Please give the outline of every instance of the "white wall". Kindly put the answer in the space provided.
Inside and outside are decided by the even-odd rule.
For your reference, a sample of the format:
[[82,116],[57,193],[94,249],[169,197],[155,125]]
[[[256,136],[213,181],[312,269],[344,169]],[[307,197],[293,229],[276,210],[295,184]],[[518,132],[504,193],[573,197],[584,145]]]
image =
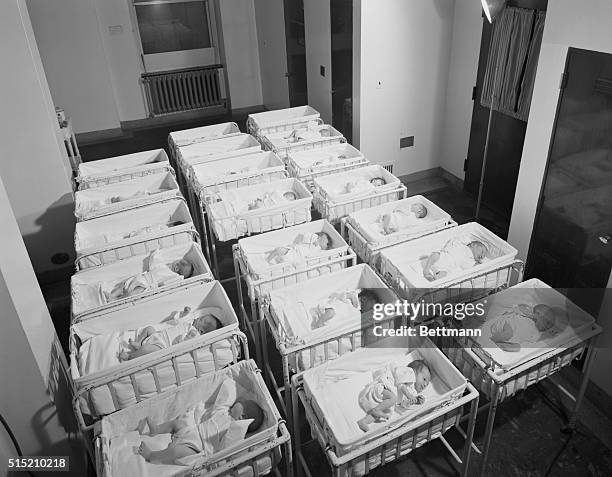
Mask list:
[[0,24],[3,39],[0,43],[0,64],[8,65],[0,75],[0,103],[2,107],[0,118],[0,175],[6,186],[10,203],[16,217],[34,267],[38,273],[49,271],[56,267],[49,261],[53,254],[61,252],[73,255],[73,239],[74,227],[73,202],[67,155],[60,137],[59,128],[49,90],[24,0],[10,0],[3,3]]
[[455,0],[452,41],[446,98],[440,165],[449,172],[462,179],[464,178],[463,164],[467,155],[473,107],[472,94],[472,89],[476,83],[482,28],[482,10],[479,2],[472,0]]
[[234,109],[242,108],[263,104],[262,89],[259,62],[259,53],[255,20],[254,0],[220,0],[220,8],[228,76],[232,107]]
[[287,73],[287,63],[284,9],[283,0],[256,0],[254,4],[256,19],[256,25],[258,44],[262,91],[262,104],[270,110],[281,109],[289,107],[289,97]]
[[73,125],[76,133],[88,131],[110,129],[119,127],[119,117],[116,106],[108,67],[103,48],[96,15],[92,0],[28,0],[28,7],[36,38],[54,103],[66,110],[67,114],[73,118]]
[[[304,13],[307,81],[308,91],[308,104],[321,113],[321,118],[327,123],[332,124],[332,106],[331,99],[332,79],[331,50],[331,33],[330,0],[306,0],[304,4]],[[320,66],[325,67],[325,77],[320,74]]]
[[[361,39],[358,47],[361,54],[359,76],[360,101],[354,112],[360,125],[359,146],[369,160],[378,163],[391,161],[395,163],[395,172],[400,175],[411,173],[439,166],[443,141],[444,119],[451,48],[454,6],[454,0],[418,1],[394,0],[362,0],[360,16]],[[415,136],[415,146],[399,150],[399,141],[401,136]],[[378,81],[382,81],[382,89],[377,88]]]

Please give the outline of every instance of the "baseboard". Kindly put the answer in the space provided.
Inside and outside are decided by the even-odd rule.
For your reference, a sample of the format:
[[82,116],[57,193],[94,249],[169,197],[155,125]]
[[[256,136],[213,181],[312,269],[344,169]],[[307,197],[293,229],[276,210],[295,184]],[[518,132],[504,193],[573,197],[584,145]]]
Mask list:
[[111,128],[113,129],[108,129],[81,133],[75,134],[76,140],[78,145],[83,146],[95,144],[109,141],[117,139],[121,139],[125,137],[125,134],[122,128]]
[[439,166],[434,168],[428,169],[414,173],[404,175],[399,177],[399,178],[404,184],[418,181],[435,177],[441,177],[441,169]]
[[220,122],[227,121],[228,115],[226,107],[221,105],[198,110],[175,113],[154,117],[135,120],[125,121],[121,121],[121,128],[125,131],[132,131],[174,125],[178,125],[185,122],[190,122],[201,119],[213,122]]
[[440,166],[441,173],[443,178],[450,182],[452,186],[458,189],[463,189],[463,180],[441,167]]

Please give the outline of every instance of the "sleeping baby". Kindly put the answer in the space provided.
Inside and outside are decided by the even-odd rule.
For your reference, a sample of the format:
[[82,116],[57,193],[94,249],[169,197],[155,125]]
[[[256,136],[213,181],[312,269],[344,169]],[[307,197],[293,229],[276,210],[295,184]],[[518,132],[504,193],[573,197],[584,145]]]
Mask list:
[[152,326],[148,326],[142,330],[134,340],[130,339],[127,345],[127,349],[122,350],[119,354],[119,361],[125,361],[137,358],[169,347],[184,341],[213,331],[222,328],[222,323],[216,316],[211,313],[207,313],[196,317],[193,320],[183,319],[190,314],[191,310],[187,306],[182,312],[175,313],[172,319],[168,322],[168,325],[158,330]]
[[410,227],[416,225],[420,219],[426,218],[428,212],[427,208],[421,203],[413,203],[407,208],[403,207],[394,209],[391,213],[384,214],[377,219],[377,223],[379,224],[381,233],[384,235],[388,235]]
[[377,187],[382,186],[386,184],[386,180],[381,177],[375,177],[369,180],[362,178],[355,180],[351,180],[345,183],[340,193],[343,194],[356,194],[354,193],[373,191]]
[[181,459],[198,454],[208,457],[244,439],[248,433],[256,432],[264,422],[265,415],[263,409],[253,400],[247,400],[237,399],[235,387],[232,380],[228,378],[222,382],[213,405],[208,410],[202,401],[190,407],[182,414],[174,419],[156,425],[147,417],[140,427],[141,434],[145,423],[148,427],[151,435],[172,433],[172,440],[165,449],[157,451],[153,450],[143,441],[137,451],[146,461],[155,464],[182,465]]
[[332,246],[332,241],[330,236],[325,232],[318,232],[306,236],[300,233],[291,245],[279,247],[267,252],[266,261],[271,264],[277,264],[304,260],[310,256],[315,254],[320,251],[329,250]]
[[367,384],[358,396],[359,404],[366,415],[356,422],[362,431],[367,432],[371,423],[389,420],[393,410],[396,406],[401,413],[412,405],[424,403],[424,397],[421,393],[428,385],[431,380],[431,375],[428,365],[422,360],[414,360],[406,366],[393,367],[389,365],[373,373],[373,381]]
[[135,199],[152,195],[163,192],[170,189],[161,189],[153,191],[146,190],[142,191],[138,191],[132,194],[129,194],[113,196],[109,199],[108,198],[108,203],[116,203],[129,200]]
[[328,127],[321,127],[323,128],[307,129],[295,129],[288,135],[282,138],[284,141],[290,144],[295,144],[303,141],[331,137],[332,135],[332,130]]
[[161,251],[155,250],[148,258],[148,270],[121,280],[108,289],[104,284],[100,285],[100,289],[101,293],[108,302],[140,294],[148,290],[163,286],[171,282],[189,278],[194,274],[194,266],[190,261],[184,258],[174,261],[168,264],[162,262],[160,257]]
[[280,198],[277,192],[266,192],[261,196],[248,203],[247,210],[253,210],[262,208],[271,207],[279,204],[282,202],[289,202],[294,201],[298,198],[296,193],[292,191],[288,191],[283,194]]
[[492,320],[490,327],[491,340],[501,349],[508,352],[519,352],[524,344],[535,343],[547,338],[550,338],[561,331],[563,324],[557,322],[555,310],[547,305],[543,304],[539,304],[532,306],[525,304],[513,305],[511,309],[501,314],[498,319]]
[[451,273],[471,268],[481,263],[486,257],[488,252],[486,247],[482,242],[475,240],[466,244],[452,238],[444,246],[441,250],[431,253],[428,257],[423,270],[423,275],[427,280],[432,281],[440,279]]
[[324,303],[319,304],[310,310],[311,322],[311,330],[325,326],[334,317],[361,310],[362,315],[372,310],[377,300],[375,293],[372,290],[366,289],[360,290],[351,290],[333,293],[328,296]]

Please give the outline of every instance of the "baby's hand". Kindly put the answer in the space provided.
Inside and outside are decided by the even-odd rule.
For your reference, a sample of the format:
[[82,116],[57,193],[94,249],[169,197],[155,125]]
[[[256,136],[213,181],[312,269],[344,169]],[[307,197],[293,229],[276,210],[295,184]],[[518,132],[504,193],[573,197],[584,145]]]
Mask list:
[[434,281],[436,279],[436,275],[434,273],[430,268],[426,268],[425,270],[424,268],[423,274],[426,279],[430,281]]
[[425,399],[423,395],[418,395],[416,398],[416,404],[422,405],[425,401]]
[[125,351],[120,352],[118,357],[120,361],[126,361],[130,359],[130,354],[129,352],[124,350]]

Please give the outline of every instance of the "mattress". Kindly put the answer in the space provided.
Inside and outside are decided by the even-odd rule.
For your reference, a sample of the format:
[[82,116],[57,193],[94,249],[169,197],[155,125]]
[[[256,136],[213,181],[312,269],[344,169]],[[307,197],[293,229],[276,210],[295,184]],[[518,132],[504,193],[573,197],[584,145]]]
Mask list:
[[157,262],[170,264],[176,260],[185,259],[193,265],[193,275],[188,278],[183,278],[157,286],[145,293],[161,293],[202,280],[213,280],[212,273],[202,253],[201,247],[197,243],[191,242],[158,250],[149,254],[136,256],[107,265],[92,268],[81,271],[71,277],[71,292],[72,318],[73,322],[86,319],[87,315],[98,312],[103,309],[134,300],[134,296],[109,302],[101,289],[112,288],[112,285],[143,272],[148,271],[152,254],[155,253]]
[[[377,194],[396,190],[401,183],[398,178],[394,176],[380,165],[372,165],[348,171],[316,178],[315,181],[317,192],[323,199],[333,204],[355,201]],[[385,184],[378,186],[373,186],[368,182],[374,178],[381,178],[385,180]],[[355,191],[347,191],[346,184],[356,184]]]
[[[320,220],[238,240],[238,245],[246,267],[247,281],[249,285],[249,296],[253,298],[272,289],[303,281],[323,274],[342,269],[346,266],[346,261],[338,261],[337,259],[348,254],[348,245],[336,230],[326,220]],[[313,254],[297,255],[292,259],[279,264],[269,262],[266,258],[268,253],[278,247],[284,247],[294,243],[300,236],[305,237],[318,232],[326,232],[331,239],[331,247],[327,250],[313,250]],[[268,282],[252,289],[252,281],[269,280]],[[296,271],[316,267],[301,274],[296,274],[286,278],[281,278]]]
[[247,124],[248,132],[257,136],[268,133],[278,131],[283,131],[297,124],[303,123],[318,124],[320,120],[320,113],[310,106],[302,106],[251,114],[247,117]]
[[[343,455],[376,438],[408,422],[421,417],[461,397],[467,385],[467,381],[434,344],[426,338],[405,338],[405,346],[399,347],[397,340],[387,345],[383,342],[375,348],[362,348],[304,372],[304,388],[313,408],[323,425],[329,444],[338,455]],[[403,412],[394,409],[388,421],[370,424],[368,432],[363,432],[358,426],[357,421],[366,415],[359,405],[358,398],[359,394],[373,379],[372,373],[386,366],[404,366],[416,359],[423,359],[431,370],[432,380],[422,393],[425,399],[424,404],[411,406]]]
[[273,324],[282,341],[289,346],[304,346],[363,328],[363,320],[370,320],[371,313],[362,316],[359,310],[354,308],[346,313],[339,314],[325,325],[318,328],[311,327],[312,318],[311,309],[324,302],[332,293],[366,288],[371,289],[378,295],[380,302],[394,301],[386,286],[368,265],[362,264],[273,291],[269,292],[270,308],[270,314],[275,323]]
[[191,144],[228,137],[239,134],[241,133],[237,124],[233,122],[227,122],[218,124],[182,130],[178,131],[174,131],[169,134],[173,146],[178,147],[183,147]]
[[95,188],[80,190],[75,193],[75,215],[80,220],[85,220],[100,216],[107,215],[132,208],[181,196],[177,183],[172,173],[167,172],[163,174],[156,174],[143,176]]
[[[380,252],[380,272],[394,283],[399,283],[400,293],[405,298],[411,298],[411,289],[418,289],[423,290],[447,287],[496,268],[511,264],[514,260],[517,253],[516,249],[481,225],[475,222],[471,222],[434,233],[414,240],[389,247]],[[482,242],[487,249],[487,256],[482,263],[467,269],[453,271],[446,276],[432,281],[427,280],[423,275],[423,269],[429,255],[433,252],[441,250],[450,240],[466,244],[474,240]],[[495,283],[486,283],[483,276],[480,281],[472,282],[472,288],[491,288],[499,285]]]
[[[407,240],[412,237],[424,235],[445,227],[452,221],[450,215],[432,202],[419,194],[399,201],[387,203],[379,206],[361,210],[348,215],[348,222],[373,246],[377,246]],[[420,219],[416,219],[414,223],[389,234],[382,234],[381,219],[384,214],[392,214],[396,209],[410,211],[410,207],[415,204],[423,205],[427,210],[427,215]]]
[[[465,346],[469,347],[486,362],[496,363],[497,372],[502,373],[551,351],[575,345],[577,341],[583,340],[582,336],[595,322],[594,318],[574,304],[563,295],[540,280],[531,279],[490,296],[483,304],[484,314],[478,317],[467,317],[464,321],[454,323],[462,328],[481,330],[481,336],[463,338]],[[550,321],[539,331],[533,319],[536,305],[545,305],[551,309]]]
[[[132,405],[137,401],[136,391],[142,400],[157,394],[157,384],[163,391],[176,386],[176,372],[180,377],[181,383],[186,383],[196,378],[198,374],[209,373],[232,362],[237,354],[235,340],[231,337],[238,331],[238,321],[226,293],[218,282],[196,284],[176,290],[171,294],[162,294],[151,296],[101,312],[71,326],[70,335],[70,363],[71,375],[76,389],[89,388],[79,399],[82,412],[94,416],[104,415]],[[183,311],[185,307],[190,307],[192,314],[210,312],[218,316],[224,327],[144,356],[124,362],[118,360],[119,340],[128,337],[133,331],[149,326],[161,327],[178,312]],[[140,368],[132,383],[129,374]],[[157,379],[149,369],[154,362]],[[195,357],[189,351],[201,346]],[[177,356],[175,362],[171,359],[173,355]]]
[[195,235],[195,229],[186,204],[182,198],[148,205],[105,216],[77,223],[75,229],[75,248],[77,255],[77,268],[82,269],[113,262],[136,255],[145,254],[153,250],[192,241]]
[[[267,450],[265,445],[274,439],[277,433],[280,416],[254,362],[250,360],[240,362],[225,369],[201,377],[195,381],[180,388],[144,401],[102,419],[100,437],[102,444],[102,453],[108,463],[107,474],[118,477],[122,475],[162,475],[166,476],[183,475],[186,471],[191,474],[191,470],[195,471],[195,475],[204,475],[214,469],[216,465],[232,459],[236,459],[251,450],[261,449],[263,455]],[[233,392],[240,399],[251,399],[256,401],[264,412],[265,420],[259,430],[232,444],[209,457],[200,454],[184,459],[184,466],[155,465],[145,462],[142,457],[134,453],[132,448],[133,442],[140,441],[140,435],[134,434],[143,418],[148,417],[154,422],[165,422],[179,415],[191,406],[201,402],[207,407],[211,406],[217,392],[224,380],[230,380]],[[272,463],[270,459],[262,456],[258,462],[262,466],[259,476],[269,472]],[[248,469],[238,467],[233,475],[250,475]],[[160,447],[166,446],[170,436],[165,436],[165,442],[157,442]]]
[[[228,190],[217,195],[220,201],[205,205],[212,228],[219,241],[226,241],[239,238],[247,234],[264,232],[310,221],[311,217],[310,211],[312,202],[312,195],[297,179],[286,179],[267,183],[244,187],[236,190]],[[276,201],[273,205],[265,205],[260,208],[248,210],[249,203],[271,192]],[[293,192],[298,199],[291,201],[281,200],[285,192]]]
[[261,146],[253,136],[243,133],[235,136],[197,143],[178,148],[178,159],[182,169],[186,172],[192,165],[209,162],[224,158],[254,153],[261,150]]
[[205,201],[212,195],[228,189],[233,189],[268,181],[272,178],[280,179],[285,177],[285,165],[278,156],[272,152],[261,152],[233,157],[203,164],[194,165],[189,173],[194,191]]
[[77,180],[80,189],[95,187],[153,173],[163,172],[171,170],[166,152],[162,149],[146,151],[99,160],[87,162],[79,164]]

